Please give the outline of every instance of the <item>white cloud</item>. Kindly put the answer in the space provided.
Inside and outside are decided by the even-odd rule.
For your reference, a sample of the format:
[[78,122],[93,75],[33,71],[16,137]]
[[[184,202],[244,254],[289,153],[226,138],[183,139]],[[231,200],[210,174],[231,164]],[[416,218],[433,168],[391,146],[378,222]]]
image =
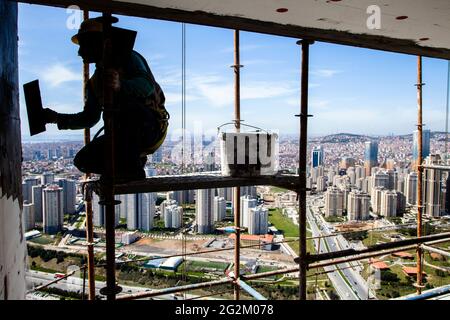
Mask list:
[[52,65],[46,69],[41,71],[41,78],[45,81],[49,83],[51,87],[57,87],[63,83],[73,81],[81,81],[82,77],[81,72],[74,72],[70,69],[64,65],[60,63],[55,63],[57,64]]
[[330,78],[336,75],[337,74],[341,73],[341,71],[332,69],[317,69],[312,71],[311,70],[311,74],[318,77],[326,78]]

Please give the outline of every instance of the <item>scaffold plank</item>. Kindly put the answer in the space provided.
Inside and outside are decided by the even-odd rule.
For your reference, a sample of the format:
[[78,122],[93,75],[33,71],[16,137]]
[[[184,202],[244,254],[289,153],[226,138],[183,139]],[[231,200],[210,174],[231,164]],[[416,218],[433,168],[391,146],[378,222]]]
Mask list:
[[[268,176],[248,177],[240,177],[222,176],[220,172],[209,172],[207,173],[200,173],[179,175],[161,176],[155,176],[147,178],[143,180],[129,182],[124,184],[116,184],[114,187],[114,194],[129,194],[155,192],[202,189],[219,188],[224,188],[240,186],[260,186],[262,185],[275,186],[298,192],[298,175],[290,174],[280,174]],[[83,182],[86,184],[91,184],[95,192],[100,193],[102,186],[99,179]]]

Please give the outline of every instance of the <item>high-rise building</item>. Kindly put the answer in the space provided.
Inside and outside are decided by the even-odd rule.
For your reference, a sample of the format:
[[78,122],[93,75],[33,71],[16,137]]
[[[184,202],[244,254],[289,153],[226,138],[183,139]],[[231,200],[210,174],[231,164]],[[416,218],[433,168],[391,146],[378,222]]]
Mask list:
[[[105,225],[105,207],[99,203],[99,199],[98,195],[94,192],[92,200],[93,218],[93,225],[97,227],[104,227]],[[119,207],[115,209],[115,226],[118,226],[120,224],[121,210],[125,210],[123,208]],[[118,200],[121,201],[124,197],[126,195],[116,195],[114,200]]]
[[59,186],[63,189],[63,210],[64,214],[71,214],[75,213],[76,191],[76,185],[74,180],[64,179],[59,179],[57,182]]
[[395,188],[397,191],[402,193],[405,194],[405,182],[406,176],[402,174],[398,175],[397,184]]
[[353,158],[347,157],[343,157],[340,162],[339,165],[339,169],[347,169],[347,168],[355,166],[356,160]]
[[336,175],[337,170],[336,170],[332,168],[331,167],[328,171],[327,178],[328,176],[328,185],[331,186],[333,185],[333,180]]
[[386,162],[386,169],[389,170],[393,170],[395,166],[395,160],[393,159],[387,159]]
[[178,191],[173,191],[167,192],[167,196],[166,198],[171,200],[175,200],[179,205],[181,205],[185,203],[184,198],[184,191],[180,190]]
[[97,194],[93,193],[92,201],[93,219],[93,225],[99,227],[103,227],[105,224],[105,211],[104,206],[99,204],[99,198]]
[[344,205],[343,192],[339,189],[335,187],[331,187],[333,188],[329,188],[325,194],[325,215],[326,217],[335,216],[342,216]]
[[408,205],[417,205],[417,194],[418,176],[416,172],[411,172],[406,176],[405,185],[405,191],[406,201]]
[[32,187],[39,184],[40,183],[40,179],[35,177],[28,177],[30,178],[25,178],[23,184],[22,183],[23,199],[24,201],[28,201],[28,203],[31,203],[32,201]]
[[127,225],[127,229],[134,230],[150,231],[153,227],[153,223],[155,212],[155,195],[152,193],[142,193],[140,194],[135,194],[121,195],[120,198],[121,203],[120,208],[120,213],[124,209],[126,213]]
[[42,185],[46,186],[54,183],[54,174],[50,172],[46,172],[41,175],[41,181]]
[[347,170],[347,176],[349,177],[350,183],[353,187],[355,185],[356,181],[356,175],[355,168],[353,167],[349,167]]
[[357,165],[359,166],[355,166],[355,178],[356,180],[361,178],[365,178],[366,174],[365,176],[365,171],[364,167]]
[[195,202],[195,190],[183,190],[183,200],[185,204],[194,204]]
[[348,207],[348,195],[351,191],[351,187],[348,185],[344,185],[346,186],[341,186],[342,195],[343,203],[343,210],[347,211]]
[[372,180],[371,188],[373,191],[373,188],[378,187],[383,187],[387,189],[389,189],[389,176],[387,173],[379,171],[380,172],[378,172],[371,176],[371,182]]
[[242,227],[249,227],[249,210],[257,206],[257,200],[251,196],[250,195],[246,195],[241,197],[240,204],[240,220],[241,218],[240,225]]
[[268,209],[262,206],[258,206],[258,207],[251,208],[249,211],[249,220],[248,233],[253,235],[257,235],[266,234],[268,230]]
[[23,209],[24,225],[25,231],[28,231],[34,228],[35,227],[34,208],[34,204],[32,203],[28,203],[28,201],[25,201],[23,204]]
[[377,214],[381,214],[381,206],[383,194],[387,189],[384,188],[386,187],[381,186],[377,186],[372,189],[372,193],[371,197],[372,207],[373,212]]
[[[424,159],[430,155],[430,142],[431,132],[428,128],[427,130],[422,130],[422,155],[423,159]],[[419,154],[418,149],[419,141],[418,143],[419,133],[416,129],[413,133],[413,145],[412,149],[413,159],[413,168],[417,171],[417,167],[418,163],[417,164]]]
[[224,220],[226,215],[226,202],[224,198],[223,197],[215,196],[214,199],[214,210],[213,214],[214,218],[214,222],[218,222]]
[[34,204],[34,208],[35,212],[34,215],[35,219],[35,223],[42,223],[43,221],[43,204],[42,200],[43,190],[43,186],[41,185],[36,185],[32,187],[32,203]]
[[316,189],[318,192],[322,192],[326,190],[327,188],[327,178],[324,176],[319,176],[317,180],[317,185]]
[[[365,178],[358,178],[355,183],[355,186],[357,190],[363,190],[365,182]],[[367,189],[364,191],[367,192]]]
[[149,231],[154,227],[155,206],[156,199],[155,198],[155,193],[144,193],[136,195],[138,199],[137,203],[138,215],[138,229],[144,231]]
[[62,230],[64,218],[63,209],[63,189],[56,185],[50,185],[43,190],[43,225],[44,233],[49,234],[55,234],[61,230]]
[[174,205],[170,205],[165,207],[164,218],[164,222],[165,228],[171,228],[176,229],[181,228],[183,220],[183,208],[180,206]]
[[317,147],[313,148],[311,156],[311,167],[314,168],[319,166],[323,166],[323,162],[324,154],[322,145]]
[[367,220],[370,216],[370,196],[366,193],[358,191],[351,191],[348,196],[348,220],[352,221],[359,220]]
[[381,210],[380,212],[382,216],[389,217],[396,217],[397,215],[397,204],[398,206],[397,197],[397,191],[386,190],[382,192],[381,199]]
[[406,196],[402,193],[397,191],[397,216],[401,216],[405,212],[406,206]]
[[215,193],[215,189],[200,189],[202,190],[197,190],[196,207],[197,233],[204,234],[211,233],[213,228],[213,198]]
[[218,188],[217,191],[217,195],[224,198],[227,201],[232,201],[233,195],[233,188]]
[[317,183],[317,178],[324,175],[324,170],[323,166],[319,166],[311,169],[311,175],[312,181],[313,183]]
[[364,164],[366,172],[366,176],[372,175],[371,174],[371,169],[376,166],[378,165],[378,142],[374,141],[368,141],[366,142],[365,143],[365,153]]
[[397,186],[398,177],[398,173],[392,169],[388,169],[387,171],[386,169],[386,174],[387,174],[389,179],[388,180],[388,187],[386,187],[390,190],[394,190]]
[[[423,204],[425,208],[425,215],[432,217],[441,217],[441,206],[442,178],[442,172],[439,170],[429,169],[425,169],[423,175]],[[441,160],[439,155],[429,155],[425,160],[425,165],[441,165]]]

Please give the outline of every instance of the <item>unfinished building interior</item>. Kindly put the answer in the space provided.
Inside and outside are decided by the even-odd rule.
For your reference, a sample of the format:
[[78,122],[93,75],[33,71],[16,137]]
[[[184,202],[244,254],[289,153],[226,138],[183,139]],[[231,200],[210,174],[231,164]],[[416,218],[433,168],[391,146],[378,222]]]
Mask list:
[[[299,112],[299,171],[298,175],[284,174],[247,178],[225,177],[219,174],[171,176],[159,176],[125,184],[115,184],[114,163],[110,166],[103,182],[89,180],[87,175],[84,184],[87,218],[87,263],[85,267],[89,299],[95,299],[95,286],[92,214],[92,192],[100,193],[106,210],[106,287],[100,291],[109,300],[139,299],[227,284],[233,285],[235,299],[239,300],[241,290],[260,300],[266,299],[246,282],[278,274],[298,273],[299,285],[298,299],[305,300],[307,295],[307,271],[345,262],[360,260],[411,249],[417,249],[417,299],[430,297],[423,295],[422,260],[424,246],[450,241],[450,233],[445,233],[423,236],[420,180],[416,238],[371,246],[363,250],[351,249],[337,252],[312,254],[307,252],[306,213],[307,186],[306,181],[308,125],[308,104],[309,48],[316,41],[387,51],[418,56],[418,76],[417,80],[418,100],[418,131],[422,131],[422,56],[450,60],[450,39],[447,32],[450,27],[450,4],[445,0],[407,0],[365,1],[353,0],[331,1],[260,0],[238,1],[179,0],[173,1],[147,0],[114,1],[48,0],[32,0],[20,1],[0,0],[0,97],[2,122],[0,131],[0,299],[24,299],[25,292],[26,245],[22,230],[21,171],[21,134],[20,130],[17,37],[17,20],[18,2],[59,7],[79,6],[88,18],[88,12],[100,12],[106,18],[116,15],[123,15],[226,28],[235,30],[235,97],[234,124],[236,131],[240,131],[240,79],[239,30],[255,32],[298,39],[301,81],[299,88],[301,100]],[[240,276],[240,214],[239,197],[235,196],[234,213],[235,228],[234,265],[233,273],[223,279],[133,294],[123,294],[116,281],[115,240],[115,195],[157,191],[170,191],[216,187],[233,187],[234,195],[239,195],[241,186],[274,185],[297,192],[299,204],[299,257],[295,260],[299,267]],[[105,87],[104,121],[110,149],[105,156],[111,159],[114,146],[114,104],[112,92]],[[377,1],[382,9],[383,28],[369,28],[366,22],[370,15],[367,8]],[[108,41],[111,20],[104,19],[104,42]],[[420,174],[425,168],[450,171],[450,167],[422,166],[418,167]],[[433,295],[449,294],[450,286],[434,290]],[[89,70],[86,65],[83,71],[85,82],[89,76]],[[91,139],[88,129],[85,133],[85,143]],[[419,137],[419,155],[421,155],[422,141]],[[184,258],[194,253],[183,253]]]

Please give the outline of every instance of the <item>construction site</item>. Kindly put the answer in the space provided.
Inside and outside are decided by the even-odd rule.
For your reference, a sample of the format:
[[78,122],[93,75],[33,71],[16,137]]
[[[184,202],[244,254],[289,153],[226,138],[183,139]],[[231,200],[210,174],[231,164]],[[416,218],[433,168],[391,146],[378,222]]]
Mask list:
[[[448,149],[448,125],[450,62],[445,86],[447,95],[445,132],[436,137],[430,152],[430,138],[424,135],[423,58],[450,60],[450,3],[445,0],[388,0],[384,1],[326,0],[170,1],[148,0],[91,1],[63,0],[0,0],[0,98],[2,123],[0,131],[0,299],[11,300],[190,300],[450,300],[450,159]],[[55,151],[44,165],[59,167],[61,191],[73,180],[73,203],[59,217],[57,232],[48,226],[47,216],[41,224],[30,222],[31,195],[50,175],[47,168],[38,172],[33,166],[44,157],[31,147],[24,148],[20,98],[24,93],[30,120],[32,100],[41,94],[31,83],[19,86],[19,9],[26,4],[32,8],[49,7],[62,10],[75,5],[85,22],[95,16],[102,26],[103,70],[113,66],[113,55],[120,47],[111,45],[117,17],[171,22],[181,26],[181,89],[180,163],[151,160],[153,168],[146,167],[145,178],[123,182],[118,174],[117,135],[119,123],[117,95],[111,86],[102,83],[105,149],[102,155],[107,166],[101,176],[76,171],[72,163],[77,145],[67,146],[67,161]],[[411,83],[416,93],[414,146],[416,158],[404,166],[393,160],[397,150],[389,151],[394,155],[378,162],[378,143],[374,162],[370,155],[373,142],[365,142],[365,160],[345,158],[324,170],[323,151],[318,144],[341,138],[344,147],[352,137],[343,135],[311,143],[308,122],[319,113],[311,115],[309,95],[311,71],[310,50],[319,42],[415,57],[417,63]],[[187,125],[186,40],[186,25],[220,28],[233,31],[233,62],[231,66],[234,110],[228,110],[233,119],[220,119],[225,125],[218,127],[221,167],[204,163],[198,172],[192,169],[186,131]],[[292,170],[280,170],[278,134],[249,125],[241,118],[241,36],[243,32],[288,38],[298,59],[298,88],[299,103],[293,115],[300,132],[281,147],[294,150]],[[79,74],[84,89],[93,75],[85,60]],[[31,135],[45,131],[45,126],[29,121]],[[95,139],[89,129],[83,129],[85,146]],[[268,150],[269,164],[262,166],[259,151]],[[58,189],[48,185],[41,193],[45,197]],[[258,154],[257,165],[252,164],[252,144]],[[127,214],[131,207],[148,215]],[[375,21],[381,7],[382,26]],[[220,131],[226,125],[233,127],[231,132]],[[40,176],[42,183],[27,182]],[[88,102],[89,96],[83,90],[83,100]],[[211,212],[202,217],[206,206]],[[249,135],[247,128],[257,129]],[[417,191],[408,190],[413,183]],[[159,156],[166,159],[168,151]],[[217,112],[212,108],[202,112]]]

